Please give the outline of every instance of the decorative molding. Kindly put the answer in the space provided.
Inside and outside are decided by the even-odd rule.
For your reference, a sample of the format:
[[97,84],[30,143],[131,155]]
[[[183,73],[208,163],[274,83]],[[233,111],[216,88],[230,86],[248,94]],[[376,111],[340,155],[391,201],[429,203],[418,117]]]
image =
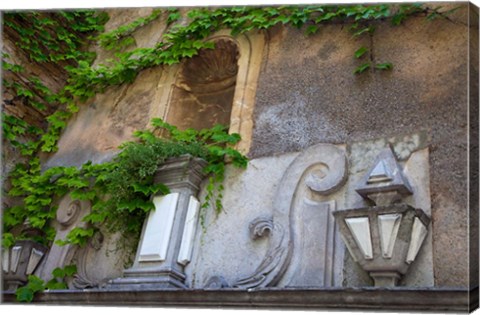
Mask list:
[[192,195],[196,195],[199,190],[201,182],[205,177],[203,170],[207,163],[205,160],[187,154],[179,157],[167,159],[158,169],[154,176],[154,183],[161,183],[167,186],[171,192],[181,191],[185,189],[188,189]]
[[[299,240],[295,240],[295,223],[300,211],[305,208],[304,201],[315,208],[327,206],[327,217],[335,207],[335,202],[331,200],[319,202],[302,198],[295,198],[299,195],[304,195],[309,191],[314,195],[325,197],[340,189],[344,184],[347,178],[347,170],[348,166],[345,152],[339,147],[328,144],[319,144],[309,148],[300,154],[290,165],[283,176],[275,196],[273,218],[258,217],[249,224],[250,239],[255,240],[259,238],[269,236],[269,244],[267,252],[257,268],[249,276],[243,277],[235,281],[232,286],[236,288],[254,288],[276,286],[283,278],[290,265],[295,244]],[[333,255],[334,249],[336,228],[332,217],[331,227],[327,221],[326,225],[330,232],[327,237],[332,244],[323,244],[325,255]],[[318,286],[333,282],[333,266],[334,257],[331,261],[325,261],[323,272],[324,276]],[[310,267],[305,267],[307,272],[311,272]],[[286,279],[287,284],[291,280]],[[318,264],[317,261],[311,263]]]
[[33,248],[31,249],[30,258],[27,266],[26,273],[27,275],[31,275],[35,270],[39,263],[43,257],[45,253],[35,248]]
[[139,262],[155,261],[160,262],[165,261],[172,231],[174,218],[179,197],[179,193],[172,193],[165,196],[156,196],[152,199],[155,206],[155,210],[150,212],[148,218],[139,253]]
[[190,261],[192,252],[198,218],[199,217],[200,203],[195,196],[190,196],[188,208],[183,232],[182,237],[182,242],[179,251],[177,262],[185,267]]
[[47,255],[36,274],[43,279],[48,280],[52,278],[52,271],[57,267],[62,268],[72,260],[78,249],[78,246],[69,244],[62,246],[56,245],[55,241],[60,240],[64,240],[71,230],[76,227],[86,228],[87,224],[81,220],[85,216],[91,211],[91,203],[86,200],[75,200],[70,197],[70,194],[68,194],[60,200],[58,207],[56,219],[59,226],[55,239]]
[[87,246],[77,251],[77,255],[76,260],[77,271],[72,282],[72,286],[78,289],[97,288],[107,281],[105,280],[100,281],[90,278],[88,274],[87,266],[89,254],[93,251],[99,251],[103,244],[104,238],[103,234],[100,232],[96,232],[93,237],[89,241]]
[[10,266],[10,251],[7,249],[3,249],[2,256],[2,269],[5,273],[9,272]]
[[115,288],[123,290],[170,288],[187,288],[186,276],[184,272],[185,265],[189,262],[195,235],[196,221],[198,214],[199,203],[196,197],[200,185],[205,176],[203,169],[207,163],[205,160],[188,155],[184,155],[176,158],[169,159],[159,166],[154,178],[155,183],[162,183],[168,187],[171,193],[165,196],[153,196],[153,202],[156,209],[150,213],[144,224],[135,259],[131,268],[125,269],[123,273],[123,277],[110,280],[106,285],[107,288]]
[[341,170],[346,170],[346,159],[339,158],[339,159],[329,161],[329,164],[321,163],[317,163],[313,165],[306,171],[305,180],[305,185],[312,191],[321,195],[328,195],[333,193],[337,190],[344,185],[347,178],[347,173]]
[[232,286],[236,288],[243,288],[245,289],[257,287],[264,287],[276,283],[278,280],[278,276],[282,274],[283,265],[287,256],[290,251],[291,244],[285,239],[285,230],[280,224],[274,224],[272,220],[261,217],[251,222],[249,226],[250,234],[253,241],[268,234],[272,238],[266,254],[262,261],[253,273],[234,282]]
[[81,205],[79,200],[72,200],[68,206],[64,207],[59,207],[59,208],[56,214],[56,218],[57,220],[62,226],[67,227],[76,221],[80,212],[81,212]]
[[[141,291],[93,289],[87,290],[55,290],[36,293],[34,303],[39,305],[92,306],[115,306],[156,307],[169,308],[173,307],[210,308],[214,307],[229,308],[241,308],[255,311],[261,309],[295,309],[306,313],[305,309],[326,311],[324,310],[335,308],[343,310],[347,309],[360,314],[359,310],[383,311],[387,310],[401,312],[411,311],[415,313],[422,311],[427,311],[443,314],[447,312],[460,313],[473,312],[478,306],[478,286],[471,290],[456,288],[420,288],[416,289],[399,287],[387,289],[367,287],[369,288],[330,288],[326,289],[318,288],[261,288],[253,290],[241,290],[220,288],[207,290],[203,289],[171,290],[158,289]],[[2,303],[17,303],[15,293],[6,291],[2,295]]]
[[16,245],[18,246],[13,246],[11,250],[11,257],[9,271],[16,274],[19,263],[20,257],[22,250],[22,246],[20,246]]
[[387,148],[379,153],[373,165],[365,175],[361,183],[362,183],[356,190],[363,198],[371,200],[378,206],[391,204],[399,201],[403,198],[412,194],[412,189],[403,172],[402,168],[398,163],[391,148]]
[[273,232],[274,227],[272,218],[261,217],[257,217],[259,218],[254,219],[249,225],[250,238],[253,240],[257,240],[257,239],[265,237]]

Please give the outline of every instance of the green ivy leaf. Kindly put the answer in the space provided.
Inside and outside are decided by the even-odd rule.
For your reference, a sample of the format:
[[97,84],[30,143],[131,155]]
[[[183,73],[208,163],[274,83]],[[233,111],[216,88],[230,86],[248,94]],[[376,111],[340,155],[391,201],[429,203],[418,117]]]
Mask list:
[[15,239],[12,233],[6,232],[4,232],[2,236],[2,247],[5,248],[9,248],[13,246],[15,242]]
[[56,268],[52,271],[52,275],[56,278],[64,278],[66,275],[65,271],[61,268],[58,267]]
[[85,245],[86,245],[87,241],[94,235],[94,229],[92,228],[85,228],[75,227],[67,234],[66,239],[67,240],[57,240],[55,243],[60,246],[63,246],[69,244],[73,244],[78,245],[81,247]]
[[316,25],[311,25],[309,26],[308,26],[305,32],[306,35],[310,35],[314,34],[318,31],[319,27]]
[[104,222],[108,215],[108,212],[106,211],[99,212],[97,211],[93,211],[82,219],[84,222],[88,222],[93,224],[97,223],[101,223]]
[[393,64],[388,62],[387,63],[383,63],[377,64],[375,66],[376,69],[383,70],[389,70],[393,69]]
[[46,289],[51,290],[59,290],[68,289],[68,287],[66,283],[57,281],[56,279],[51,279],[50,282],[49,280],[45,286]]
[[367,51],[368,53],[368,49],[362,46],[362,47],[357,50],[356,50],[354,54],[357,59],[362,57]]
[[371,64],[368,62],[369,63],[365,63],[361,65],[355,69],[354,74],[360,74],[364,72],[365,71],[370,68]]
[[17,301],[22,302],[28,302],[28,303],[32,301],[34,296],[34,292],[28,287],[21,287],[17,289],[15,293]]
[[96,197],[96,193],[95,191],[91,191],[80,189],[76,189],[70,193],[71,198],[75,200],[92,200]]
[[43,291],[45,287],[45,284],[43,280],[37,276],[33,275],[29,275],[28,278],[28,280],[27,287],[33,291],[34,293],[36,292]]
[[375,29],[374,26],[369,26],[364,28],[363,28],[353,33],[353,37],[357,37],[363,34],[368,32],[369,33],[373,33]]
[[64,267],[64,271],[66,276],[70,277],[76,274],[77,272],[77,266],[75,265],[68,265]]

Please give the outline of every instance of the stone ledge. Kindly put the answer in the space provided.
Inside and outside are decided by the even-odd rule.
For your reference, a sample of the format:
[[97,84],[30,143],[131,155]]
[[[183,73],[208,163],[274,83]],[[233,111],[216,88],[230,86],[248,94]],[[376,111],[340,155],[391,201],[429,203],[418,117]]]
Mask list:
[[[69,305],[151,306],[200,307],[229,307],[238,308],[327,309],[349,310],[350,309],[403,311],[412,310],[430,311],[469,312],[477,308],[479,304],[479,291],[477,287],[470,291],[464,289],[450,288],[443,289],[433,288],[418,289],[400,288],[385,289],[371,288],[333,288],[329,289],[321,288],[267,288],[251,290],[235,289],[206,290],[198,289],[190,289],[182,290],[174,289],[152,290],[108,290],[96,289],[74,290],[62,290],[45,292],[36,295],[33,304]],[[2,303],[11,304],[17,304],[14,293],[6,291],[2,295]]]

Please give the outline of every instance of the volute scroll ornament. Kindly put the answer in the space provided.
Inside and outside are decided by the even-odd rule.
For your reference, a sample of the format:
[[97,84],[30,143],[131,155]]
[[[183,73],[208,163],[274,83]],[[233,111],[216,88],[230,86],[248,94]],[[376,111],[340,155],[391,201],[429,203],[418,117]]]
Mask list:
[[[268,249],[263,259],[255,270],[249,275],[237,280],[230,286],[247,289],[278,286],[303,285],[311,286],[311,282],[316,286],[331,286],[339,283],[336,277],[337,272],[334,261],[343,261],[342,250],[336,250],[336,228],[331,213],[335,208],[335,201],[332,194],[341,189],[347,180],[348,166],[344,148],[329,144],[318,144],[307,149],[298,155],[288,167],[279,183],[273,203],[273,213],[272,218],[258,217],[249,224],[250,237],[253,241],[263,237],[269,236],[269,242]],[[304,248],[311,247],[318,253],[303,260]],[[316,242],[319,238],[324,239],[323,243]],[[319,261],[318,257],[324,255],[323,261]],[[320,224],[314,223],[319,220]]]
[[249,227],[251,239],[256,240],[265,236],[270,235],[270,243],[268,251],[260,264],[252,274],[236,281],[232,286],[236,288],[246,288],[263,287],[277,283],[284,270],[284,261],[286,256],[290,250],[290,245],[288,241],[285,237],[285,230],[280,224],[274,224],[273,220],[263,217],[259,217],[250,223]]
[[[76,218],[77,219],[82,207],[79,200],[73,200],[66,206],[62,203],[58,210],[56,216],[57,221],[63,226],[66,227],[70,225],[75,222]],[[61,202],[65,203],[64,201]]]
[[273,227],[273,222],[271,218],[262,217],[258,217],[249,224],[250,238],[253,240],[267,236],[267,235],[272,233],[274,226]]
[[87,223],[83,222],[82,218],[91,212],[91,203],[87,200],[76,200],[71,198],[70,194],[67,194],[59,203],[56,218],[56,220],[59,225],[54,243],[50,249],[46,258],[39,268],[38,275],[43,279],[50,279],[52,276],[52,271],[56,268],[62,268],[70,263],[77,252],[78,246],[76,245],[68,244],[64,246],[57,245],[55,242],[58,240],[64,240],[72,229],[79,227],[83,228],[87,226]]

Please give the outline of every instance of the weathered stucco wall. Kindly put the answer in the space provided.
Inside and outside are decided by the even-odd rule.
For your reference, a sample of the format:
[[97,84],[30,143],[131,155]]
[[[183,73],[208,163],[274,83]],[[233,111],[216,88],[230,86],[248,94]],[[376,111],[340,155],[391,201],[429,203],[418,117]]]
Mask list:
[[[253,110],[253,130],[241,136],[251,140],[249,155],[251,171],[233,171],[227,178],[226,211],[214,219],[212,212],[208,212],[205,230],[199,229],[192,262],[186,269],[189,284],[200,288],[213,273],[223,275],[229,282],[249,273],[260,261],[267,245],[263,240],[254,244],[248,238],[248,223],[257,216],[271,214],[275,189],[288,165],[300,152],[317,143],[345,144],[348,152],[356,143],[419,134],[426,134],[423,145],[429,164],[429,178],[431,198],[431,256],[423,262],[429,269],[433,264],[433,279],[424,279],[423,285],[432,280],[435,286],[468,287],[468,266],[467,143],[468,5],[464,6],[448,19],[439,19],[429,22],[422,17],[412,18],[396,28],[382,21],[373,36],[355,40],[344,25],[329,25],[321,27],[317,34],[306,37],[303,30],[280,27],[264,32],[263,61],[248,65],[260,71]],[[176,67],[157,67],[142,72],[133,84],[111,88],[81,108],[71,121],[59,142],[59,151],[47,160],[44,167],[59,165],[80,165],[89,160],[100,162],[112,157],[121,143],[130,139],[133,130],[146,128],[151,118],[163,113],[157,108],[174,82]],[[352,74],[360,62],[353,57],[353,52],[362,45],[372,50],[374,62],[393,62],[393,71],[368,71],[360,75]],[[368,280],[346,254],[344,270],[344,285],[364,284]],[[107,29],[149,13],[147,9],[113,11]],[[164,29],[160,20],[135,35],[137,43],[150,46]],[[478,27],[472,26],[470,32],[478,32]]]
[[[269,44],[259,81],[255,114],[255,123],[251,156],[256,157],[301,150],[318,142],[347,143],[426,130],[431,137],[430,150],[430,166],[432,201],[435,283],[439,286],[467,285],[468,273],[467,204],[467,99],[468,43],[467,12],[466,7],[452,17],[452,21],[438,20],[427,22],[421,17],[409,20],[401,27],[378,27],[372,38],[359,41],[352,40],[351,34],[340,26],[334,25],[321,28],[318,33],[307,39],[301,30],[279,28],[269,32]],[[351,74],[359,63],[351,54],[361,45],[372,48],[376,62],[391,61],[395,68],[390,72],[368,72],[358,76]]]

